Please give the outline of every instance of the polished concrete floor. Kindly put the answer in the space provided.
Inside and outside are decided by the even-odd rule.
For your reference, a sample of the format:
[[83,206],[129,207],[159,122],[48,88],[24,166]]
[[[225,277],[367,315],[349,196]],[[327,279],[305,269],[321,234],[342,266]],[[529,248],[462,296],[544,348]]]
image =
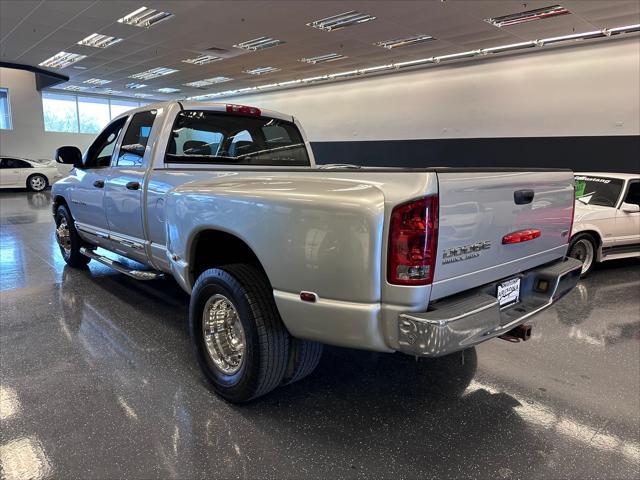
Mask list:
[[601,266],[568,297],[536,318],[532,340],[518,345],[496,339],[455,357],[422,362],[406,357],[329,348],[314,375],[241,408],[224,402],[209,391],[191,353],[186,322],[188,298],[172,280],[141,284],[93,263],[86,272],[65,267],[54,241],[49,193],[0,192],[1,243],[0,404],[0,477],[5,479],[74,478],[466,478],[640,478],[640,261],[623,261]]

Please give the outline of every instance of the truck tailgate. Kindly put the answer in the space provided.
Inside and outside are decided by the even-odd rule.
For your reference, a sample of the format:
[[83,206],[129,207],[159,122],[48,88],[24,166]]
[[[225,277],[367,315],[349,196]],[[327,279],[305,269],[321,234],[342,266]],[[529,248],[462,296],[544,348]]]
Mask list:
[[[565,256],[572,218],[574,197],[572,171],[438,171],[438,185],[440,206],[438,244],[431,300],[438,299],[477,286],[495,281]],[[518,243],[503,244],[503,237],[508,234],[529,229],[539,230],[540,237]]]

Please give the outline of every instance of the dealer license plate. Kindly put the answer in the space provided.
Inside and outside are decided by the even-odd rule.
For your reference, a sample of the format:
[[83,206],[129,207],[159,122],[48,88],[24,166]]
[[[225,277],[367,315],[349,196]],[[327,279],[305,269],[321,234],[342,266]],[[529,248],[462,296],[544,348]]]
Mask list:
[[500,307],[507,306],[516,303],[520,300],[520,278],[513,278],[502,283],[497,286],[497,296],[499,303]]

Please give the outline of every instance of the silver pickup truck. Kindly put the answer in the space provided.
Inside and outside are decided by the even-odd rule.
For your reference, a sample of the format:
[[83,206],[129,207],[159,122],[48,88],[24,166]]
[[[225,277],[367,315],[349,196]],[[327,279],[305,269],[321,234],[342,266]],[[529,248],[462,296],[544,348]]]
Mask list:
[[[66,263],[81,268],[94,259],[138,280],[153,280],[170,274],[191,297],[189,319],[193,346],[200,366],[217,393],[232,402],[244,402],[308,375],[319,362],[323,344],[430,357],[449,354],[498,336],[524,341],[531,332],[525,321],[573,289],[580,275],[581,262],[565,257],[573,218],[574,179],[571,170],[469,169],[390,169],[316,165],[310,145],[295,117],[245,106],[203,103],[167,102],[132,110],[112,120],[83,155],[76,147],[59,147],[56,160],[75,166],[68,177],[53,184],[52,195],[57,238]],[[108,255],[97,247],[134,261]]]

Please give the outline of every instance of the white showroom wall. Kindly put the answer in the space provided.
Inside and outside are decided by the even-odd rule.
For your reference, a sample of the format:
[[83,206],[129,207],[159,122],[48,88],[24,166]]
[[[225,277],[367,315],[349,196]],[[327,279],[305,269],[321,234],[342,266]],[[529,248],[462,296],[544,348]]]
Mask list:
[[[367,140],[505,137],[577,136],[640,135],[640,42],[636,37],[626,40],[611,40],[590,45],[551,49],[488,60],[474,60],[458,65],[430,67],[416,71],[269,93],[241,96],[221,100],[273,109],[292,114],[302,122],[311,142]],[[339,72],[340,68],[337,62],[334,69]]]
[[53,154],[56,148],[63,145],[75,145],[84,150],[91,142],[95,136],[91,134],[52,132],[45,132],[44,127],[43,109],[41,93],[36,90],[35,75],[30,72],[14,69],[0,68],[0,87],[8,89],[12,121],[12,130],[0,130],[0,154],[17,156],[29,158],[53,158]]

